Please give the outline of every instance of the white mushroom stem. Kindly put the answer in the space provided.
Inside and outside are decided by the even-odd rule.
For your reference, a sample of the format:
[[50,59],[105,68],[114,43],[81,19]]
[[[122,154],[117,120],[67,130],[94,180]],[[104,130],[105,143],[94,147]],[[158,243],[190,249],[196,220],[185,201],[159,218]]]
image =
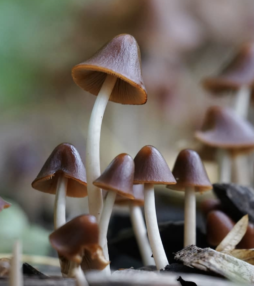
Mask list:
[[166,255],[164,249],[161,239],[157,220],[155,204],[154,185],[152,184],[144,184],[144,198],[145,204],[144,202],[145,217],[147,228],[149,241],[150,243],[157,270],[165,269],[165,268],[169,263]]
[[83,271],[82,271],[81,267],[77,267],[79,268],[75,268],[74,273],[74,275],[77,281],[77,285],[80,286],[89,286],[88,282]]
[[152,252],[147,236],[147,232],[142,212],[140,207],[134,205],[130,202],[129,206],[130,210],[130,215],[133,228],[135,236],[136,237],[140,252],[142,259],[144,265],[156,265],[152,256]]
[[227,151],[223,149],[218,149],[217,152],[218,171],[218,181],[221,183],[230,183],[231,179],[231,159]]
[[102,194],[101,190],[97,187],[93,185],[93,181],[97,179],[101,175],[100,166],[100,143],[101,127],[104,114],[106,107],[117,78],[108,74],[96,99],[91,115],[89,124],[88,129],[86,152],[86,162],[87,182],[87,186],[89,209],[89,213],[97,218],[98,222],[103,206],[103,201]]
[[248,158],[245,154],[241,155],[242,154],[235,156],[232,159],[232,180],[230,180],[234,183],[242,185],[249,186],[251,185],[250,174],[250,169],[248,165]]
[[23,286],[23,282],[22,267],[21,259],[22,253],[22,247],[20,242],[18,241],[16,241],[13,248],[11,263],[10,275],[9,277],[10,281],[9,285],[12,286]]
[[238,91],[236,94],[234,109],[237,114],[243,118],[247,118],[250,100],[251,91],[249,87],[245,86],[242,86]]
[[185,201],[184,220],[184,247],[186,247],[190,245],[196,245],[196,200],[195,191],[193,187],[190,187],[185,189]]
[[[117,193],[113,191],[108,191],[106,198],[104,202],[104,205],[101,217],[99,224],[99,231],[100,229],[99,238],[99,245],[102,247],[105,258],[108,259],[109,257],[108,253],[107,240],[107,235],[109,223],[116,197]],[[104,274],[109,275],[110,273],[110,267],[108,264],[102,271]]]
[[62,175],[58,177],[57,187],[55,200],[54,211],[54,225],[55,229],[57,229],[66,223],[66,193],[67,189],[68,179]]

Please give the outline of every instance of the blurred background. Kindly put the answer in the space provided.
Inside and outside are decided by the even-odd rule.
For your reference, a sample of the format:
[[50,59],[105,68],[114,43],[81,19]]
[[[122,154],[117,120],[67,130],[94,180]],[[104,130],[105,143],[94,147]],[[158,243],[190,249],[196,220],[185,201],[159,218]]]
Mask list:
[[[0,172],[1,176],[0,195],[10,201],[18,204],[0,213],[0,252],[10,252],[11,237],[22,236],[25,243],[23,252],[37,254],[49,254],[47,234],[53,230],[53,210],[54,196],[42,193],[32,189],[31,185],[48,156],[59,143],[68,142],[76,146],[85,162],[86,138],[88,123],[95,97],[76,86],[71,77],[71,70],[73,66],[88,58],[104,44],[119,33],[129,33],[137,39],[141,49],[143,78],[148,92],[148,103],[142,106],[124,106],[110,102],[107,107],[103,123],[101,141],[101,165],[102,171],[117,154],[126,152],[133,156],[145,145],[152,144],[160,150],[171,168],[179,151],[186,147],[198,149],[198,144],[193,138],[194,131],[199,128],[207,108],[214,104],[227,106],[231,104],[229,97],[215,97],[203,90],[200,84],[201,79],[207,76],[216,74],[231,57],[242,43],[253,39],[254,31],[254,0],[220,0],[213,1],[205,0],[130,0],[126,1],[118,0],[64,0],[58,1],[0,0]],[[87,204],[85,199],[80,200],[71,198],[67,200],[68,206],[68,218],[87,211]],[[212,182],[216,181],[216,166],[210,163],[205,163]],[[172,192],[162,190],[161,196],[166,196],[171,204],[176,200]],[[171,217],[159,215],[159,220],[174,219],[182,219],[182,212],[178,216]],[[41,240],[40,249],[34,241]]]

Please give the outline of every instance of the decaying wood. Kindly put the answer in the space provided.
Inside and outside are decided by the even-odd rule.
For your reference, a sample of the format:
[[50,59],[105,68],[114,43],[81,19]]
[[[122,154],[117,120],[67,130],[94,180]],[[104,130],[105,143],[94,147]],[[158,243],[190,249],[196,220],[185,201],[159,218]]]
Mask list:
[[182,262],[187,266],[197,268],[206,271],[211,271],[218,274],[223,276],[233,281],[243,282],[250,283],[254,283],[254,266],[227,254],[215,251],[215,250],[208,248],[201,249],[193,245],[191,245],[176,253],[175,259]]

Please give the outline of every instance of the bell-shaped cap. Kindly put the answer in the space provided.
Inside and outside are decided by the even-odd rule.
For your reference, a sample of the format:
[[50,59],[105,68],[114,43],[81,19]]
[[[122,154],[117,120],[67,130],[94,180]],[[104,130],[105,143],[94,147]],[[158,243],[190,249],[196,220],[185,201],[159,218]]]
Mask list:
[[7,202],[0,197],[0,211],[1,211],[6,208],[8,208],[12,205],[11,204]]
[[153,146],[148,145],[145,146],[139,151],[134,159],[135,167],[134,184],[143,184],[147,183],[152,184],[166,185],[171,184],[175,184],[176,182],[165,160],[159,151]]
[[218,93],[230,90],[238,90],[242,86],[246,86],[253,89],[254,83],[254,42],[250,42],[242,46],[237,54],[226,67],[222,70],[218,76],[207,78],[203,81],[203,85],[206,89],[215,93]]
[[54,194],[56,193],[57,183],[60,174],[69,179],[68,180],[67,191],[67,196],[74,197],[85,197],[87,194],[87,188],[86,171],[83,163],[79,154],[77,150],[73,145],[66,143],[62,143],[55,148],[47,160],[36,178],[32,183],[33,188],[46,193]]
[[147,99],[147,95],[141,73],[141,63],[139,46],[133,36],[126,34],[122,34],[115,37],[105,45],[93,56],[89,59],[75,66],[72,70],[72,76],[75,83],[85,90],[97,96],[105,79],[108,74],[116,76],[117,78],[114,88],[110,96],[109,100],[117,103],[138,105],[146,103]]
[[[109,263],[104,257],[102,253],[101,248],[99,245],[99,229],[96,218],[90,215],[80,215],[59,228],[49,235],[49,239],[52,246],[60,255],[66,258],[79,264],[82,262],[83,253],[86,253],[91,261],[92,260],[95,265],[100,264],[104,264],[103,270]],[[97,267],[92,269],[98,269]]]
[[139,206],[143,206],[144,204],[144,185],[142,184],[135,184],[137,185],[133,185],[133,193],[134,199],[129,199],[120,195],[117,196],[116,199],[115,203],[118,205],[129,205],[130,203],[133,205]]
[[218,246],[221,242],[226,236],[234,226],[234,223],[231,218],[224,213],[218,210],[214,210],[209,213],[207,217],[206,230],[207,228],[207,239],[209,244],[213,246]]
[[133,160],[128,154],[122,153],[114,158],[114,159],[108,166],[98,179],[97,179],[92,183],[96,186],[105,190],[114,191],[123,196],[132,199],[134,198],[132,188],[133,184],[134,172],[134,168],[135,168]]
[[201,131],[196,131],[195,136],[198,140],[207,145],[219,148],[232,150],[233,151],[249,151],[254,148],[254,130],[252,125],[229,109],[215,106],[209,108],[206,114],[203,126]]
[[185,190],[185,188],[191,187],[195,189],[196,192],[201,192],[212,189],[212,186],[208,177],[206,171],[200,158],[198,154],[194,151],[189,149],[185,149],[179,153],[177,158],[172,172],[175,178],[177,183],[171,186],[167,186],[168,188],[176,190]]

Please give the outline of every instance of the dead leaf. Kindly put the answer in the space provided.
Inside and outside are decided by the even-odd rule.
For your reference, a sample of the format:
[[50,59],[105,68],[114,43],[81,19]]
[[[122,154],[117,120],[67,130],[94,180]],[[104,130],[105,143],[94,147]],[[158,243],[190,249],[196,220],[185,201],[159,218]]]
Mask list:
[[0,277],[4,276],[8,276],[9,275],[10,265],[10,259],[8,258],[3,258],[1,259],[0,260]]
[[254,265],[254,249],[235,249],[233,250],[228,253],[226,254],[228,254],[235,257],[236,258],[240,259],[250,264]]
[[242,219],[237,222],[233,228],[228,234],[217,247],[216,250],[216,251],[221,252],[228,253],[234,249],[235,249],[236,246],[241,240],[245,234],[247,230],[248,224],[248,215],[245,215]]

